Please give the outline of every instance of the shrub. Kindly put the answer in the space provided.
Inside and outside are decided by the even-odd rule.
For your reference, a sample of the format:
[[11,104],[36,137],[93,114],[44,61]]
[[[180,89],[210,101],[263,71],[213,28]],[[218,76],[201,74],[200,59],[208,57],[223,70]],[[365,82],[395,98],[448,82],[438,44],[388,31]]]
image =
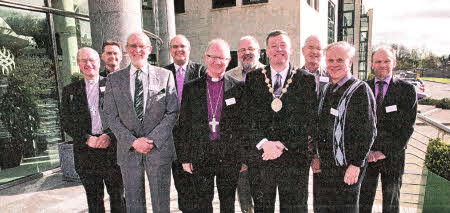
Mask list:
[[426,105],[436,105],[439,101],[440,100],[429,98],[431,97],[427,97],[419,100],[419,104]]
[[450,99],[448,98],[444,98],[440,100],[436,105],[437,108],[448,109],[450,109]]
[[425,163],[428,169],[432,172],[450,181],[450,144],[446,143],[439,138],[435,138],[437,139],[430,139],[430,140],[427,147],[427,152],[425,158]]

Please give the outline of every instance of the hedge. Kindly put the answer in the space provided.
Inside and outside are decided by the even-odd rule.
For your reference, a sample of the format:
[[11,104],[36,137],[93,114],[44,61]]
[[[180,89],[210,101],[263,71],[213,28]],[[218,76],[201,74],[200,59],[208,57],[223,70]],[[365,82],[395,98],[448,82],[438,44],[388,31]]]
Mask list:
[[420,100],[419,99],[419,104],[426,105],[434,105],[438,108],[446,109],[450,109],[450,100],[449,98],[445,98],[441,99],[440,100],[427,97]]
[[438,138],[435,139],[430,139],[430,140],[427,147],[427,152],[425,158],[425,163],[428,169],[432,172],[450,181],[450,144],[447,143]]

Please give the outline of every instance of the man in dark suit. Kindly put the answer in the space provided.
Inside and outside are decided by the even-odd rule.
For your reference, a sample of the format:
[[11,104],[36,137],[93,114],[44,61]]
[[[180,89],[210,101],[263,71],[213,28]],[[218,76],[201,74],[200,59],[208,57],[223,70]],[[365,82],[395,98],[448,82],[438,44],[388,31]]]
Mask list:
[[103,114],[103,96],[105,89],[106,78],[100,77],[99,74],[100,61],[97,51],[86,47],[79,50],[77,56],[77,61],[79,68],[85,78],[75,82],[63,88],[62,101],[62,126],[65,132],[73,138],[74,142],[73,146],[75,162],[75,168],[86,191],[88,205],[90,213],[94,213],[105,212],[104,203],[104,185],[105,183],[110,199],[111,212],[122,213],[123,205],[122,201],[123,193],[123,185],[121,173],[116,160],[116,139],[104,121]]
[[194,187],[190,194],[197,194],[199,205],[195,212],[208,213],[213,213],[212,201],[214,196],[214,180],[215,176],[219,195],[221,213],[234,213],[234,203],[237,183],[241,166],[240,153],[241,144],[238,136],[240,117],[239,109],[240,101],[240,92],[239,81],[224,74],[230,60],[230,50],[228,45],[223,39],[214,39],[209,44],[203,58],[207,67],[207,75],[186,84],[183,93],[183,98],[179,120],[180,135],[176,139],[177,155],[185,171],[193,175]]
[[125,190],[127,212],[140,213],[146,212],[145,180],[145,173],[149,182],[153,213],[169,213],[170,201],[170,191],[171,169],[172,162],[176,157],[172,134],[172,129],[177,117],[178,108],[175,84],[172,72],[162,68],[150,65],[147,60],[152,48],[150,40],[144,32],[134,32],[127,39],[126,49],[132,63],[124,69],[115,72],[109,75],[106,82],[105,103],[104,110],[109,126],[117,138],[117,161],[121,169]]
[[372,68],[376,77],[367,82],[371,88],[376,97],[377,111],[377,127],[378,133],[373,146],[369,154],[369,163],[364,180],[361,187],[360,206],[360,212],[365,213],[371,213],[379,177],[381,173],[383,207],[383,212],[390,213],[399,213],[400,190],[402,183],[402,176],[404,172],[405,156],[405,150],[408,142],[414,130],[414,126],[417,112],[417,102],[416,93],[413,85],[399,79],[393,77],[392,72],[396,65],[395,51],[389,47],[380,47],[373,52],[372,57]]
[[[308,71],[314,75],[316,84],[316,92],[318,97],[321,90],[325,84],[329,82],[329,78],[328,74],[324,68],[320,66],[323,54],[322,46],[318,37],[313,34],[306,39],[303,48],[302,46],[302,51],[305,61],[305,65],[301,68]],[[319,179],[320,171],[318,158],[315,154],[311,162],[311,166],[313,173],[313,206],[316,210],[319,204],[320,206],[322,196],[321,196],[318,183]],[[309,147],[312,153],[312,147]]]
[[280,205],[280,212],[307,212],[308,184],[308,175],[311,158],[308,154],[308,144],[312,136],[316,120],[316,98],[314,76],[305,70],[295,68],[288,63],[292,52],[290,39],[285,31],[276,30],[268,34],[266,41],[266,51],[270,64],[262,69],[258,69],[247,74],[243,99],[244,103],[242,138],[247,143],[246,160],[248,168],[251,192],[255,204],[254,212],[274,212],[276,192],[278,187]]
[[105,65],[105,69],[101,72],[100,71],[100,76],[105,77],[107,77],[107,75],[120,69],[120,64],[122,60],[122,49],[120,43],[110,40],[108,40],[103,43],[102,47],[102,51],[101,58]]
[[[175,62],[164,67],[172,72],[175,77],[179,106],[181,106],[183,89],[184,84],[205,75],[205,67],[198,63],[193,62],[189,60],[190,52],[191,49],[189,40],[183,35],[178,35],[170,40],[170,54]],[[184,213],[192,212],[195,208],[195,206],[198,202],[195,194],[192,193],[194,190],[192,175],[184,171],[181,164],[178,160],[175,160],[172,165],[173,176],[175,187],[178,193],[178,205],[180,210]],[[181,136],[179,132],[180,128],[176,122],[173,131],[174,139]]]
[[369,87],[365,82],[355,79],[351,74],[351,65],[355,50],[351,45],[346,42],[343,41],[330,44],[325,50],[327,70],[330,76],[331,83],[326,84],[321,93],[318,107],[319,117],[316,146],[320,164],[319,188],[322,197],[320,205],[315,208],[317,212],[327,212],[345,213],[358,212],[358,201],[361,184],[367,165],[367,156],[375,138],[376,134],[376,128],[375,101],[372,93]]

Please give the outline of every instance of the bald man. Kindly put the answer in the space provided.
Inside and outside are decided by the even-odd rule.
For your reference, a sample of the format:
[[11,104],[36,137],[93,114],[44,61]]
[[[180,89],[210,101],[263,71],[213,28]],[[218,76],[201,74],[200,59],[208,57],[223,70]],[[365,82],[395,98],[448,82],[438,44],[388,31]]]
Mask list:
[[62,126],[65,132],[73,138],[73,143],[75,167],[86,193],[89,213],[96,213],[105,212],[104,203],[104,183],[110,198],[110,206],[111,212],[116,213],[123,212],[123,185],[121,173],[116,159],[116,139],[104,121],[104,116],[102,107],[105,88],[106,78],[99,76],[100,60],[98,53],[93,49],[85,47],[79,50],[77,56],[77,63],[80,70],[83,75],[84,79],[72,83],[63,88],[62,101]]

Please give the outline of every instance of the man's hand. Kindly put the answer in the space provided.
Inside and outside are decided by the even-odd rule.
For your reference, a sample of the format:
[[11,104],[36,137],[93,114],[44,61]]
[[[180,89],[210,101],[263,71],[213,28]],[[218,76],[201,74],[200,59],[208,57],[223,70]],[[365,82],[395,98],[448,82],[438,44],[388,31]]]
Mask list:
[[379,160],[385,159],[386,157],[382,152],[378,151],[370,151],[369,153],[369,157],[368,162],[375,162]]
[[103,134],[97,138],[96,142],[97,144],[97,148],[107,148],[110,144],[110,138],[107,134]]
[[144,137],[140,137],[142,138],[137,138],[132,144],[133,148],[138,152],[142,154],[146,154],[149,151],[154,147],[153,142],[153,141],[148,139]]
[[91,135],[85,143],[87,145],[92,148],[97,148],[98,144],[97,146],[97,141],[98,137],[92,136]]
[[182,163],[182,166],[184,171],[189,173],[192,174],[193,172],[193,168],[191,163]]
[[240,171],[241,172],[246,171],[248,169],[247,165],[243,164],[242,165]]
[[349,165],[349,166],[346,171],[345,174],[344,178],[344,182],[349,185],[355,184],[358,180],[358,177],[360,172],[360,168],[352,165]]
[[262,156],[263,160],[272,160],[276,159],[281,156],[282,152],[283,149],[280,150],[278,147],[276,142],[268,141],[267,141],[261,146],[264,151],[263,155]]
[[320,167],[320,165],[317,155],[315,155],[311,162],[311,166],[313,173],[319,173],[321,172]]
[[283,144],[279,141],[275,141],[273,142],[277,148],[281,151],[285,150],[287,148],[283,145],[285,144]]

